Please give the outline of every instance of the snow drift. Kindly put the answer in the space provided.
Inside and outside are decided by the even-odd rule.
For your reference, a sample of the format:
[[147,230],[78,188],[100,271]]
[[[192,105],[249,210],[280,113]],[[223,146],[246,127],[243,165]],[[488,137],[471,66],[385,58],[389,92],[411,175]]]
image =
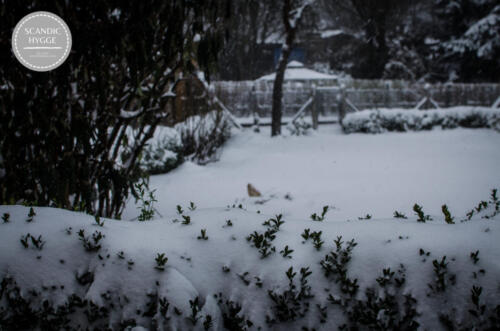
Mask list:
[[4,330],[40,328],[100,328],[123,329],[135,327],[163,330],[253,330],[257,328],[279,330],[329,330],[344,325],[388,329],[414,329],[419,325],[426,329],[443,329],[445,324],[463,327],[498,327],[500,309],[498,280],[500,276],[500,264],[498,202],[493,197],[468,217],[455,216],[455,224],[446,224],[442,215],[431,215],[434,221],[418,222],[413,214],[405,218],[332,221],[327,213],[308,220],[290,219],[247,211],[237,206],[197,210],[181,207],[178,212],[150,222],[133,222],[97,219],[90,215],[49,208],[1,206],[0,242],[0,325]]

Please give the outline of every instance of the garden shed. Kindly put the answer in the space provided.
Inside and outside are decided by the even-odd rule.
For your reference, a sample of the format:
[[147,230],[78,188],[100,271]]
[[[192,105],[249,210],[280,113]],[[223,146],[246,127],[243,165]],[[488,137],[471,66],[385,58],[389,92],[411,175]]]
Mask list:
[[[333,75],[321,73],[305,67],[304,64],[298,61],[290,61],[287,66],[284,79],[286,81],[294,81],[307,83],[308,82],[314,82],[318,85],[322,86],[327,85],[337,85],[339,77],[337,75]],[[274,81],[276,73],[272,73],[261,77],[256,80],[256,82],[263,81],[265,82]]]

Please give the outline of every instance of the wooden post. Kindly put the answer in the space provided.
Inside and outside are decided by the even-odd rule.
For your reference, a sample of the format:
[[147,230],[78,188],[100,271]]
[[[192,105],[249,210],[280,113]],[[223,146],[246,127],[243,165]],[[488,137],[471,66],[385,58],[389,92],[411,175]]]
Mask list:
[[324,93],[318,92],[318,89],[316,88],[314,96],[314,104],[313,106],[315,107],[318,119],[318,126],[319,124],[319,116],[321,115],[325,115],[324,102]]
[[385,95],[384,99],[385,107],[390,108],[391,108],[395,105],[392,104],[392,97],[390,93],[391,91],[391,86],[389,82],[385,82],[385,89],[384,93]]
[[251,115],[255,117],[255,114],[258,113],[259,109],[258,108],[257,93],[255,83],[254,83],[251,89],[249,97],[249,111],[248,115]]
[[[429,109],[430,107],[431,106],[426,106],[427,104],[434,105],[431,99],[431,97],[430,84],[426,83],[423,87],[424,98],[419,102],[415,108],[416,109],[418,110],[423,109]],[[438,108],[440,107],[435,107]]]
[[430,84],[426,83],[424,86],[424,93],[426,101],[426,104],[423,105],[424,107],[428,107],[423,109],[429,109],[430,107],[425,105],[428,104],[430,104],[430,99],[431,95],[430,90]]
[[255,86],[255,82],[252,87],[250,99],[252,115],[253,117],[253,123],[252,130],[257,133],[260,132],[260,121],[259,110],[256,87]]
[[318,128],[318,118],[319,116],[317,107],[316,92],[316,86],[313,82],[312,86],[311,97],[312,99],[311,110],[312,126],[314,130],[317,130]]
[[448,83],[446,83],[445,86],[445,107],[451,107],[452,105],[452,84]]
[[431,106],[435,108],[436,109],[440,109],[440,107],[439,105],[432,97],[431,85],[430,84],[426,84],[427,94],[428,95],[427,99]]
[[339,121],[342,125],[342,121],[345,116],[345,85],[343,84],[341,84],[339,89],[339,93],[337,95],[337,101],[338,113]]

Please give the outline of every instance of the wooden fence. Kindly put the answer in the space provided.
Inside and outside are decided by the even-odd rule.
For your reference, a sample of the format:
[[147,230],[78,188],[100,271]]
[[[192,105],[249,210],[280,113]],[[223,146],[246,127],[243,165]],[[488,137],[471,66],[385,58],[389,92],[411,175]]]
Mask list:
[[[322,86],[320,82],[309,82],[291,81],[285,82],[283,90],[284,116],[293,116],[310,97],[315,89],[315,109],[322,116],[338,115],[339,110],[338,99],[341,94],[358,109],[389,108],[415,108],[423,98],[428,97],[433,100],[440,107],[449,107],[461,105],[476,106],[491,106],[500,96],[500,84],[413,84],[409,82],[392,80],[369,80],[348,79],[340,81],[337,85]],[[236,117],[251,117],[255,113],[264,118],[271,117],[272,91],[272,82],[260,81],[241,81],[237,82],[215,82],[215,92],[218,97]]]

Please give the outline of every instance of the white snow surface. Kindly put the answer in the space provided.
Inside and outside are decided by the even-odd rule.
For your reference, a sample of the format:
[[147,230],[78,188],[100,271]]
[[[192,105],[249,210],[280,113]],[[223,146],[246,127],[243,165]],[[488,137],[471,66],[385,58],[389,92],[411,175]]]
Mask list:
[[[147,301],[146,293],[156,293],[187,314],[190,300],[199,295],[203,314],[210,314],[214,319],[213,330],[222,330],[221,313],[212,295],[221,292],[227,298],[242,304],[244,314],[264,330],[299,330],[304,326],[327,330],[333,329],[341,315],[329,314],[327,324],[319,324],[315,307],[297,324],[285,323],[268,327],[264,321],[272,306],[267,291],[287,289],[285,271],[292,265],[296,271],[308,265],[312,272],[308,283],[313,287],[312,308],[318,303],[327,306],[325,287],[335,295],[339,294],[338,285],[324,277],[319,261],[333,249],[333,239],[341,235],[345,241],[355,238],[358,245],[354,250],[348,276],[358,279],[361,288],[372,285],[384,267],[395,269],[404,262],[407,278],[403,290],[419,300],[419,323],[427,330],[441,329],[435,312],[455,308],[457,317],[468,314],[471,285],[482,285],[482,301],[498,304],[500,269],[500,218],[486,220],[476,215],[470,222],[460,223],[459,219],[479,201],[488,199],[490,188],[499,187],[500,136],[496,131],[463,129],[372,135],[358,134],[342,135],[338,126],[326,126],[311,136],[269,138],[266,129],[260,135],[247,131],[237,132],[224,148],[220,161],[202,167],[188,162],[170,173],[152,177],[151,184],[159,201],[155,206],[163,216],[148,222],[105,220],[103,228],[95,225],[93,216],[50,208],[34,207],[36,214],[32,223],[25,222],[29,208],[20,206],[0,206],[0,215],[10,213],[10,223],[0,223],[0,276],[12,275],[22,289],[65,285],[63,290],[43,292],[50,301],[59,302],[74,292],[101,305],[107,304],[102,295],[108,290],[127,295],[130,301],[111,313],[111,326],[131,317],[137,318],[137,327],[149,329],[148,321],[134,312]],[[264,260],[245,238],[254,231],[265,232],[262,222],[278,213],[283,213],[285,221],[273,242],[277,252]],[[434,281],[432,259],[440,259],[444,254],[449,260],[448,271],[457,274],[457,283],[448,294],[449,301],[444,305],[442,297],[428,296],[427,284]],[[105,235],[99,254],[86,252],[76,234],[80,228],[88,235],[97,230]],[[310,242],[303,243],[300,235],[306,227],[323,233],[324,246],[317,252]],[[42,251],[21,246],[19,238],[28,233],[47,241]],[[435,219],[431,222],[417,223],[411,208],[416,201]],[[78,286],[74,275],[89,270],[96,275],[90,287]],[[173,318],[167,322],[167,329],[189,330],[194,328],[183,319]],[[311,212],[320,212],[323,205],[333,206],[322,223],[309,220]],[[458,222],[453,225],[446,224],[439,210],[445,202]],[[172,221],[181,218],[174,210],[178,203],[191,218],[190,226]],[[169,260],[164,271],[155,270],[156,253],[165,253]],[[246,183],[251,183],[264,194],[262,198],[247,198]],[[278,252],[286,245],[295,250],[292,259],[284,258]],[[123,219],[137,216],[136,206],[130,202]],[[394,209],[409,215],[408,221],[391,218]],[[487,272],[478,279],[472,278],[472,271],[483,267]],[[469,253],[480,250],[478,265],[472,264]],[[207,229],[208,240],[197,240],[201,229]],[[247,271],[250,283],[247,287],[239,277]],[[418,254],[420,248],[432,253],[424,259]],[[193,211],[187,210],[189,201],[194,201],[198,207]],[[361,221],[356,217],[372,214],[374,219]],[[262,279],[262,288],[257,287],[255,277]],[[243,209],[226,206],[234,203],[242,205]],[[130,271],[126,266],[129,260],[135,262]],[[231,272],[223,273],[222,266],[228,267]],[[201,330],[203,325],[199,322],[194,329]],[[116,255],[123,250],[124,260]],[[233,227],[224,226],[231,219]],[[283,198],[288,192],[292,200]]]
[[[325,304],[328,293],[323,288],[330,288],[330,294],[339,295],[338,285],[324,277],[319,262],[333,247],[333,240],[340,235],[346,240],[353,238],[360,244],[355,248],[348,276],[358,279],[360,287],[373,286],[382,269],[389,267],[395,271],[401,262],[405,265],[407,278],[404,291],[413,295],[420,303],[418,310],[423,315],[417,320],[428,329],[440,329],[434,313],[443,307],[439,297],[427,297],[428,289],[426,284],[433,282],[432,261],[446,255],[450,263],[447,270],[457,275],[457,285],[452,288],[452,301],[446,304],[446,308],[456,308],[459,316],[466,313],[471,285],[483,286],[483,301],[497,304],[500,250],[499,245],[500,221],[476,219],[466,223],[447,225],[440,218],[424,224],[416,222],[413,216],[409,220],[381,219],[365,221],[333,222],[329,217],[324,223],[286,217],[274,243],[278,251],[266,259],[261,259],[256,248],[250,246],[245,237],[256,230],[263,232],[262,223],[271,216],[233,208],[204,208],[188,213],[192,220],[192,225],[183,225],[171,221],[179,216],[171,213],[164,218],[142,223],[110,220],[106,220],[103,227],[94,226],[92,216],[49,208],[35,208],[37,215],[32,223],[24,222],[29,208],[18,206],[0,206],[0,213],[10,212],[12,222],[0,225],[0,269],[3,275],[13,276],[23,290],[64,285],[64,289],[43,293],[43,298],[60,304],[73,292],[99,305],[108,305],[102,295],[108,292],[128,296],[129,302],[122,307],[111,310],[111,326],[134,316],[138,326],[149,328],[148,320],[135,314],[136,309],[146,306],[147,294],[157,293],[187,315],[189,311],[189,301],[198,296],[202,306],[201,315],[210,314],[214,319],[213,330],[222,330],[221,314],[212,294],[223,293],[225,297],[240,303],[244,308],[243,313],[258,326],[272,330],[300,329],[301,324],[327,331],[339,320],[330,320],[327,324],[319,325],[316,314],[312,312],[297,324],[286,323],[269,327],[265,325],[265,315],[270,313],[271,304],[266,290],[286,290],[285,272],[291,265],[296,270],[309,265],[312,274],[308,283],[313,286],[314,302]],[[80,228],[88,234],[98,230],[105,234],[100,254],[86,252],[76,234]],[[316,252],[310,241],[302,244],[300,234],[305,228],[323,232],[324,247]],[[22,247],[18,239],[28,233],[47,241],[42,251]],[[202,330],[200,321],[195,329],[183,319],[171,319],[166,325],[173,330]],[[88,287],[76,285],[75,276],[86,271],[94,272],[94,280]],[[154,259],[157,253],[165,253],[169,260],[164,271],[156,271]],[[295,250],[292,259],[284,258],[277,253],[286,245]],[[475,267],[468,256],[476,250],[480,250],[480,263]],[[488,271],[479,279],[473,279],[472,270],[483,268]],[[197,240],[201,228],[207,229],[208,240]],[[418,256],[420,248],[432,253],[429,258]],[[250,283],[247,287],[240,278],[246,271]],[[224,227],[227,218],[232,220],[233,227]],[[257,286],[255,276],[263,281],[262,289]],[[135,264],[128,270],[126,262],[131,260]],[[122,251],[125,259],[120,259],[117,254]],[[226,273],[221,270],[225,266],[231,270]],[[73,231],[68,235],[65,230],[71,227]]]
[[[493,130],[460,128],[448,130],[435,129],[423,132],[387,133],[377,135],[357,134],[344,135],[339,125],[324,125],[319,131],[308,136],[269,138],[269,128],[263,127],[259,135],[250,131],[233,131],[233,137],[223,146],[220,161],[202,166],[187,162],[170,173],[151,177],[151,186],[160,202],[155,206],[161,214],[170,214],[177,204],[185,205],[192,201],[202,208],[213,208],[242,203],[248,210],[255,211],[259,210],[266,214],[283,213],[287,217],[306,219],[314,212],[319,212],[324,205],[335,207],[328,214],[329,221],[343,221],[370,214],[377,218],[391,217],[395,209],[410,214],[414,203],[420,203],[428,213],[441,215],[441,205],[446,202],[455,215],[464,215],[476,203],[487,198],[491,189],[500,187],[498,168],[500,161],[500,134]],[[249,182],[263,194],[263,198],[248,198],[246,186]],[[137,215],[136,207],[132,200],[125,209],[124,219],[131,219]],[[292,200],[284,198],[288,193]]]

